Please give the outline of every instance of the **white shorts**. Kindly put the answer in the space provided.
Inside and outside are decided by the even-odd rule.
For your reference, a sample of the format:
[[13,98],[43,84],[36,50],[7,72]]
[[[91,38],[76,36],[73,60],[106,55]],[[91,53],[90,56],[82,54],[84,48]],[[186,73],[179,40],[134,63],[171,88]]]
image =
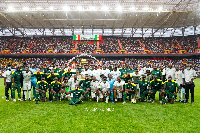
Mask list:
[[91,98],[96,98],[96,93],[91,92]]
[[[99,97],[102,98],[103,98],[103,95],[101,91],[99,91]],[[103,93],[105,92],[107,91],[103,91]],[[106,93],[105,94],[106,96]]]
[[23,90],[31,90],[31,81],[29,82],[23,82]]
[[118,89],[117,91],[117,98],[122,98],[122,91],[121,93]]

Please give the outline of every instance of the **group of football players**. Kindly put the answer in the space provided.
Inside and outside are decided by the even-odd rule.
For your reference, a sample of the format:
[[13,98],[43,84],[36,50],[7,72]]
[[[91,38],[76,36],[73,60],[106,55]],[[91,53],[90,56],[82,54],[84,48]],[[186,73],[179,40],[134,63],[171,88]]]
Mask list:
[[[176,101],[186,103],[188,103],[189,97],[189,91],[191,94],[191,103],[194,104],[194,86],[195,88],[194,80],[197,76],[196,72],[191,65],[187,65],[182,69],[180,66],[169,63],[167,67],[152,65],[153,66],[147,65],[143,67],[143,68],[139,66],[135,69],[124,64],[112,67],[112,66],[107,67],[103,65],[88,65],[76,64],[75,68],[72,69],[66,65],[60,66],[57,64],[52,68],[41,66],[38,67],[33,64],[29,67],[26,66],[23,68],[17,65],[16,68],[11,68],[11,65],[7,64],[7,70],[3,74],[4,80],[6,101],[12,100],[16,102],[15,94],[16,90],[18,94],[18,100],[21,101],[31,100],[31,91],[33,94],[33,99],[37,105],[39,101],[46,102],[48,97],[50,102],[57,101],[62,101],[65,99],[69,100],[70,105],[74,105],[76,106],[84,100],[86,101],[90,100],[94,101],[101,102],[105,101],[107,104],[110,100],[113,103],[117,103],[117,101],[121,101],[124,105],[129,99],[132,103],[136,103],[136,101],[152,103],[156,102],[155,101],[155,94],[159,92],[159,102],[165,105],[167,101],[172,104]],[[11,97],[9,100],[9,88],[11,91]],[[21,95],[21,90],[23,93]]]

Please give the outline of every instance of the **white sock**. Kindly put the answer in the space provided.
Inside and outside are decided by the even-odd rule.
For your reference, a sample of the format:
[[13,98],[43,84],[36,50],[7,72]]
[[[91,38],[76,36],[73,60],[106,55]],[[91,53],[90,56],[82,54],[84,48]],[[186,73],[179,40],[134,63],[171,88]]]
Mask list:
[[28,91],[29,95],[29,99],[31,99],[31,91]]
[[27,91],[24,91],[25,98],[27,101]]
[[114,100],[117,101],[117,99]]
[[99,96],[97,96],[97,103],[99,100]]
[[63,99],[63,93],[61,93],[61,99]]
[[106,102],[108,102],[109,96],[106,97]]

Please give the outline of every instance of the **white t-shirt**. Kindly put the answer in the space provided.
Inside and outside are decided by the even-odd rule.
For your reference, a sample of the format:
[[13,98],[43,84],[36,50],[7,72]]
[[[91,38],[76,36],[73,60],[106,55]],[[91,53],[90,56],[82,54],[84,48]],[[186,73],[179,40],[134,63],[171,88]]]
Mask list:
[[110,70],[109,69],[103,70],[102,68],[101,73],[102,74],[104,74],[104,76],[108,77],[109,73],[110,75]]
[[176,82],[180,85],[181,84],[183,84],[184,73],[183,75],[182,71],[178,70],[180,71],[175,71],[175,78]]
[[100,88],[100,84],[99,81],[93,81],[93,79],[90,83],[91,91],[93,91],[99,88]]
[[31,82],[31,77],[32,75],[30,71],[28,73],[25,71],[22,72],[23,78],[23,82]]
[[172,80],[175,80],[175,70],[176,72],[175,68],[171,68],[170,70],[170,68],[166,68],[166,72],[165,70],[166,74],[166,79],[168,79],[168,76],[171,75],[172,76]]
[[196,76],[196,71],[192,69],[189,70],[185,69],[184,72],[185,82],[190,82],[192,78]]
[[1,75],[4,77],[6,77],[6,82],[11,82],[11,77],[12,71],[8,70],[7,70]]
[[114,86],[118,89],[123,90],[123,85],[126,83],[124,81],[118,82],[119,81],[115,81],[114,84]]
[[71,86],[70,87],[71,90],[75,89],[75,85],[78,84],[79,86],[80,80],[77,79],[75,82],[74,78],[70,78],[68,81],[68,84],[69,82]]
[[100,84],[100,88],[103,89],[101,90],[105,92],[107,89],[110,89],[110,85],[108,81],[107,80],[104,84],[103,80]]
[[121,75],[121,72],[117,70],[118,71],[111,71],[111,73],[110,73],[116,81],[117,77]]

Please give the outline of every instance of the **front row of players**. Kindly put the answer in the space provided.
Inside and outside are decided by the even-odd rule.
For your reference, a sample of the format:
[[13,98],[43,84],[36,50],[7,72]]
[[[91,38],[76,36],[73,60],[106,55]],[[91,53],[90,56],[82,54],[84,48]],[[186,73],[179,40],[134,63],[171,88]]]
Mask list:
[[53,97],[56,100],[62,100],[65,98],[69,99],[70,105],[76,105],[82,103],[82,99],[87,101],[90,96],[93,101],[101,102],[105,101],[107,104],[109,99],[115,104],[118,100],[121,101],[123,100],[123,104],[125,104],[127,99],[131,100],[131,103],[136,103],[137,96],[139,101],[144,102],[146,98],[148,103],[152,102],[153,104],[155,101],[155,95],[158,91],[159,93],[159,99],[160,103],[165,104],[168,100],[172,105],[174,102],[175,97],[179,91],[180,87],[177,83],[176,81],[173,81],[171,75],[168,76],[168,80],[167,81],[163,83],[160,79],[157,79],[157,76],[154,76],[152,81],[148,82],[145,75],[143,75],[141,80],[138,81],[138,84],[135,84],[130,80],[126,83],[123,82],[119,76],[116,81],[113,84],[113,89],[110,89],[111,87],[110,83],[107,81],[107,77],[103,77],[103,81],[99,83],[99,80],[98,82],[94,76],[91,81],[88,78],[88,76],[86,76],[86,80],[82,82],[81,88],[79,84],[74,84],[74,89],[70,90],[69,89],[70,85],[68,82],[68,77],[65,77],[63,82],[62,83],[62,84],[59,82],[57,77],[55,77],[53,82],[51,82],[50,89],[48,84],[45,80],[45,78],[41,78],[41,81],[38,82],[36,86],[36,103],[37,105],[39,100],[40,101],[44,102],[46,99],[46,93],[49,88],[49,97],[53,102]]

